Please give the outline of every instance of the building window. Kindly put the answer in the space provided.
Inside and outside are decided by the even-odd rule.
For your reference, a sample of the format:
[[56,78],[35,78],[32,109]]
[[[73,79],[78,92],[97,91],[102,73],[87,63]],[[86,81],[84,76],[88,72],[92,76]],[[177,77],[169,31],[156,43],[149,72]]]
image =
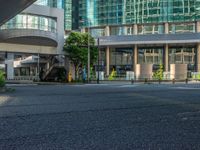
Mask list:
[[113,35],[132,35],[133,33],[133,27],[131,26],[112,26],[110,29],[110,34]]
[[139,48],[138,51],[138,63],[141,64],[163,64],[163,48]]
[[169,27],[169,33],[173,34],[180,33],[195,33],[196,28],[195,27],[195,23],[184,23],[180,24],[170,24]]
[[111,73],[113,69],[117,71],[117,75],[125,75],[126,73],[126,71],[132,71],[133,65],[132,66],[133,62],[133,49],[131,48],[116,48],[114,49],[115,48],[111,49],[110,54],[110,71]]
[[164,25],[139,25],[138,28],[138,34],[163,34],[164,32]]

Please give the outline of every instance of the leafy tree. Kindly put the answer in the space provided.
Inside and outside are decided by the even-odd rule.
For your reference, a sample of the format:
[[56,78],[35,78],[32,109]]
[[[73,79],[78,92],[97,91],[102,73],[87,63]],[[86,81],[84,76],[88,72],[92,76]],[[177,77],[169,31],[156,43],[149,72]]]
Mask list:
[[77,80],[79,69],[80,68],[84,67],[82,66],[87,66],[88,54],[88,41],[89,39],[90,53],[90,62],[92,66],[96,61],[97,60],[97,56],[98,52],[96,47],[95,46],[95,40],[92,36],[87,33],[72,32],[66,40],[65,43],[63,50],[65,51],[66,55],[73,64],[74,64],[75,68],[75,79]]
[[159,68],[153,75],[153,77],[154,79],[163,80],[163,73],[164,69],[163,71],[163,65],[161,64],[160,63]]
[[0,87],[4,87],[5,85],[5,75],[4,77],[5,73],[1,70],[0,71]]

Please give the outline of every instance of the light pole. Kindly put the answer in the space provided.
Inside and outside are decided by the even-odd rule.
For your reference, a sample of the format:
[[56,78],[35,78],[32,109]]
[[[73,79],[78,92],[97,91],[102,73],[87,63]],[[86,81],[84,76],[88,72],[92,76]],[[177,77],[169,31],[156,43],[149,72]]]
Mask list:
[[37,73],[37,79],[38,77],[37,81],[40,81],[40,55],[38,51],[38,57],[37,66],[38,70],[37,68],[38,72]]
[[90,23],[89,20],[87,20],[88,24],[88,79],[87,77],[88,81],[89,84],[90,81],[90,29],[89,31],[90,27]]
[[100,71],[99,66],[99,61],[100,53],[99,55],[100,51],[100,46],[99,42],[100,44],[99,37],[97,41],[98,47],[98,71],[97,80],[97,84],[99,84],[99,69]]
[[83,22],[87,23],[87,24],[88,32],[87,30],[88,34],[88,56],[87,69],[87,81],[89,84],[90,80],[90,20],[88,19],[87,20],[83,20],[79,21],[83,23]]

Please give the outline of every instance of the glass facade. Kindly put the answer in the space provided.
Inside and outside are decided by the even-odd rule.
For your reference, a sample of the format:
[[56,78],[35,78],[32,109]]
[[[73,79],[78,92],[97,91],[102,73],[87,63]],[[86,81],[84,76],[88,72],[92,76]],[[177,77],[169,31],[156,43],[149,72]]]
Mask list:
[[105,36],[105,29],[103,28],[104,29],[100,28],[92,28],[94,29],[90,29],[90,35],[91,33],[92,37],[96,37]]
[[173,34],[182,33],[195,33],[196,32],[196,28],[195,23],[183,23],[179,24],[170,24],[169,27],[169,33]]
[[64,15],[65,25],[65,30],[71,30],[72,28],[72,0],[64,0],[64,13],[65,11]]
[[64,6],[64,0],[38,0],[33,4],[47,6],[57,8],[63,8]]
[[176,47],[174,48],[170,48],[169,60],[171,64],[187,64],[191,63],[189,64],[194,64],[195,60],[195,48],[190,47],[186,48],[180,47]]
[[200,0],[79,0],[79,10],[80,20],[87,20],[81,26],[91,26],[110,25],[133,24],[159,23],[170,22],[193,22],[200,19]]
[[[25,14],[21,13],[0,27],[0,29],[33,29],[47,31],[56,33],[57,31],[57,22],[55,18],[53,18],[45,16],[39,15]],[[54,8],[63,8],[64,6],[64,0],[37,0],[34,4],[38,5],[47,6]]]
[[163,64],[163,54],[164,48],[160,47],[156,48],[157,47],[153,47],[151,48],[138,48],[138,63],[141,64],[155,64],[160,65],[158,64]]
[[117,75],[125,75],[126,73],[126,71],[131,71],[133,68],[133,49],[131,48],[113,48],[112,50],[111,48],[110,55],[110,71],[111,73],[113,69],[117,71]]
[[0,52],[0,70],[5,71],[5,52]]
[[55,19],[48,17],[33,15],[24,14],[20,14],[18,15],[0,27],[0,29],[32,29],[47,31],[56,33],[57,31],[56,23],[57,24]]
[[113,26],[111,27],[110,28],[110,35],[132,35],[133,33],[133,27],[131,26]]
[[188,70],[193,71],[195,70],[196,54],[196,47],[171,47],[169,50],[169,64],[188,64]]
[[156,25],[155,24],[151,25],[138,25],[138,34],[163,34],[164,32],[164,25],[163,24],[159,25],[160,24]]

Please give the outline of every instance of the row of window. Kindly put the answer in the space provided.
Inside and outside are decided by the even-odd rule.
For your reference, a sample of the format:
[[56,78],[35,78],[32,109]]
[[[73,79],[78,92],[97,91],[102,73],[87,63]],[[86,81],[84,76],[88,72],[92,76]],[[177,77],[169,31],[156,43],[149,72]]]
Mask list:
[[[126,74],[126,71],[132,71],[133,67],[133,49],[129,48],[113,48],[111,49],[110,50],[110,56],[109,54],[110,60],[110,71],[114,70],[112,69],[114,68],[118,73],[119,74]],[[197,52],[195,47],[171,47],[169,50],[169,64],[188,64],[188,70],[193,71],[195,71],[196,59]],[[137,56],[138,60],[137,64],[152,64],[156,65],[163,64],[164,58],[163,48],[162,47],[158,47],[156,48],[140,48],[139,47]],[[101,49],[100,56],[101,67],[105,69],[106,63],[106,54],[105,49]]]
[[[183,24],[169,24],[169,32],[170,34],[183,33],[195,33],[196,31],[196,24],[194,23],[185,23]],[[150,34],[164,34],[165,31],[164,30],[165,28],[163,24],[158,24],[156,25],[138,25],[137,28],[137,32],[139,35]],[[133,35],[134,33],[134,29],[133,25],[131,26],[111,26],[110,29],[110,35]],[[94,28],[90,30],[90,31],[93,37],[104,36],[105,36],[105,29],[103,28]]]
[[[118,1],[114,0],[105,0],[107,1],[97,0],[93,1],[89,0],[79,0],[79,8],[80,20],[84,19],[88,19],[93,20],[91,26],[106,25],[126,24],[129,23],[151,23],[174,22],[178,22],[193,21],[200,20],[200,2],[196,0],[139,0],[122,0]],[[87,26],[88,24],[86,22],[81,26]]]
[[[195,47],[172,47],[170,48],[169,49],[169,64],[180,64],[178,63],[185,64],[195,64],[196,56],[196,54],[197,52]],[[162,47],[158,47],[156,48],[140,48],[139,47],[137,56],[138,58],[138,64],[162,64],[164,55]],[[129,48],[112,48],[110,51],[110,65],[132,65],[133,63],[133,49]],[[102,49],[100,55],[100,61],[104,62],[103,65],[106,65],[106,54],[104,49]]]
[[40,5],[52,7],[57,8],[63,8],[64,4],[64,0],[38,0],[34,3],[37,5]]
[[56,34],[57,30],[57,23],[55,19],[48,17],[33,15],[23,14],[19,14],[14,18],[10,20],[6,23],[0,27],[0,29],[34,29],[46,31],[55,32]]

